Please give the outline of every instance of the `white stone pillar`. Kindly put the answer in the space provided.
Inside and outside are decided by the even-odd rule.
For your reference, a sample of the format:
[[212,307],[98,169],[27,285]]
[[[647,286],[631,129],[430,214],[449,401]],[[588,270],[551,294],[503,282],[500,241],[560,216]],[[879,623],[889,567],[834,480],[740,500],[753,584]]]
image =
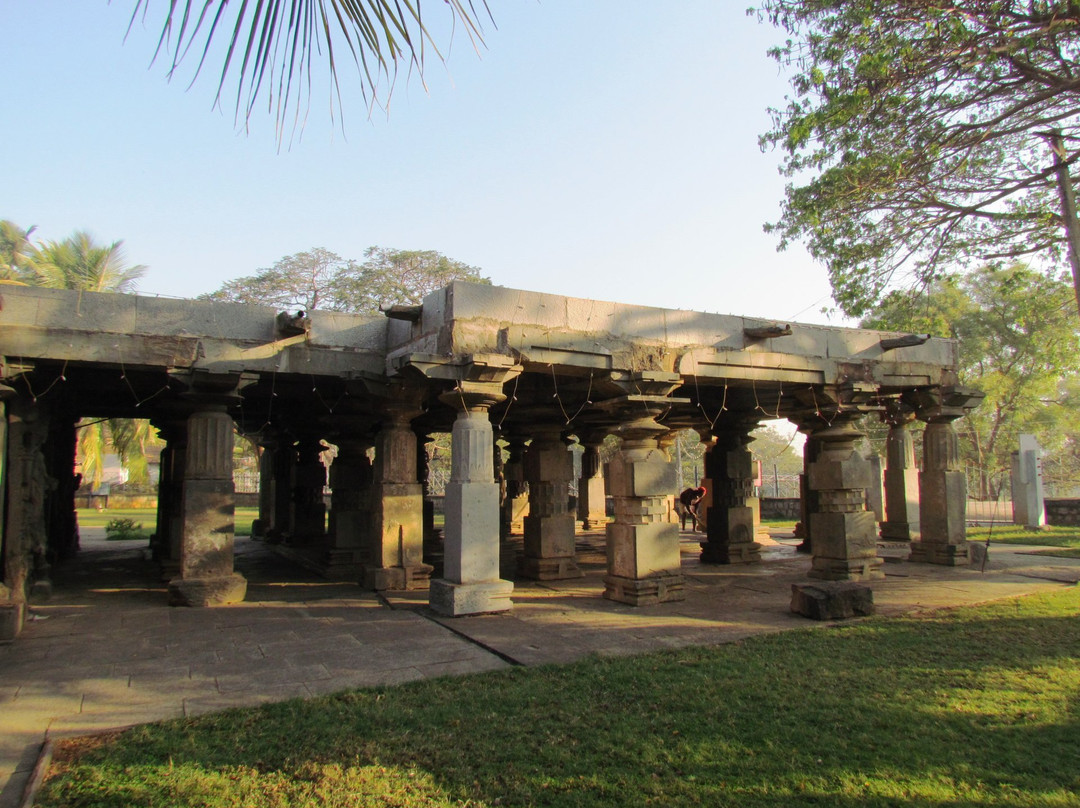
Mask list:
[[444,402],[458,407],[459,412],[452,429],[451,479],[446,488],[445,509],[444,577],[430,581],[429,596],[431,608],[441,614],[453,616],[510,610],[513,583],[499,578],[499,486],[494,480],[493,455],[493,433],[488,411],[491,406],[505,398],[499,383],[467,382],[441,397]]
[[1013,510],[1013,523],[1024,525],[1032,529],[1040,529],[1046,525],[1042,467],[1041,462],[1042,452],[1035,436],[1030,434],[1020,434],[1019,439],[1019,451],[1013,453],[1011,475]]

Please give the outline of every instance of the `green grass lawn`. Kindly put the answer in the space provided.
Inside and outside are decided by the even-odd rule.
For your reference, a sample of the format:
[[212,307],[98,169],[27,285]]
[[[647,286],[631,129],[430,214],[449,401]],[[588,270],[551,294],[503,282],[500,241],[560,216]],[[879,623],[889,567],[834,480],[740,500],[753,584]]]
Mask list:
[[[76,510],[79,527],[107,527],[109,522],[120,519],[129,519],[142,526],[142,532],[148,536],[156,530],[156,509],[111,508],[100,511],[92,508]],[[258,515],[258,509],[253,507],[237,507],[234,516],[237,535],[250,535],[251,523]]]
[[968,528],[967,537],[969,541],[984,542],[989,538],[991,547],[995,544],[1022,545],[1041,545],[1058,549],[1042,551],[1038,553],[1057,557],[1080,558],[1080,528],[1063,526],[1048,526],[1039,530],[1031,530],[1024,526],[1009,523],[988,527]]
[[1080,806],[1080,591],[1073,587],[1044,595],[904,618],[874,618],[838,628],[784,632],[711,649],[690,649],[632,658],[613,658],[363,690],[135,728],[104,741],[60,750],[38,806],[513,806],[842,806]]

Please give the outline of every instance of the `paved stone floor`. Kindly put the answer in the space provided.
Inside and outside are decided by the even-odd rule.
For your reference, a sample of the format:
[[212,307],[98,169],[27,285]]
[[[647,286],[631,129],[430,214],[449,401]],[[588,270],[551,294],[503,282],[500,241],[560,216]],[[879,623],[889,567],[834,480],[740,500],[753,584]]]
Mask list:
[[[809,558],[794,551],[795,540],[779,535],[765,541],[764,563],[746,567],[703,566],[697,562],[697,535],[681,535],[687,600],[637,609],[603,600],[603,533],[579,534],[579,559],[586,576],[568,582],[517,582],[512,613],[447,619],[428,611],[425,592],[378,595],[348,583],[327,582],[293,567],[260,542],[237,541],[237,569],[250,580],[245,603],[216,609],[168,608],[165,590],[140,542],[104,542],[101,531],[84,530],[81,557],[57,570],[55,595],[46,603],[34,606],[26,629],[15,643],[0,647],[0,808],[18,806],[44,738],[82,734],[126,725],[369,685],[394,684],[427,677],[471,674],[509,666],[565,663],[592,654],[636,654],[664,648],[725,643],[754,634],[821,625],[790,614],[791,583],[808,581]],[[909,564],[903,547],[885,545],[887,579],[873,584],[877,611],[889,615],[1011,597],[1071,584],[1080,579],[1080,561],[1031,555],[1032,548],[992,547],[986,567],[948,568]]]

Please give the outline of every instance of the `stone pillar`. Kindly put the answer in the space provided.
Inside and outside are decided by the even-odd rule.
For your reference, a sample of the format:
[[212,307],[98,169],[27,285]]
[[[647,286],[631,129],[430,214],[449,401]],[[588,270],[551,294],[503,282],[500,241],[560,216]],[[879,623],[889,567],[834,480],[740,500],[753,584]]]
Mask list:
[[881,525],[881,538],[890,541],[917,541],[919,537],[919,474],[915,459],[914,446],[909,425],[914,419],[914,411],[895,405],[889,407],[882,418],[890,425],[886,445],[885,492],[885,519]]
[[323,573],[326,577],[337,580],[361,577],[372,531],[372,489],[374,481],[372,465],[367,453],[371,445],[370,440],[361,434],[343,434],[336,439],[338,453],[329,469],[332,503],[329,518],[328,542]]
[[267,447],[271,455],[271,460],[273,480],[272,495],[270,504],[271,512],[266,534],[267,540],[273,543],[280,543],[289,536],[292,529],[294,476],[296,467],[296,446],[290,437],[280,436]]
[[276,447],[276,440],[264,434],[258,442],[259,450],[258,466],[259,476],[258,507],[258,516],[252,526],[252,539],[267,539],[274,526],[275,508],[274,510],[276,480],[274,472],[275,462],[274,451]]
[[326,509],[323,494],[327,479],[327,473],[320,456],[325,447],[318,438],[307,434],[299,440],[296,449],[296,465],[293,471],[292,514],[290,525],[290,545],[306,545],[316,543],[325,536],[326,524]]
[[1041,460],[1042,451],[1035,436],[1030,434],[1020,434],[1019,439],[1019,451],[1012,453],[1011,476],[1013,511],[1013,523],[1024,525],[1031,529],[1042,529],[1046,524],[1043,479]]
[[956,387],[919,392],[916,410],[918,417],[928,423],[924,432],[923,469],[919,477],[920,505],[920,538],[912,543],[910,561],[948,565],[965,565],[969,563],[969,552],[966,537],[966,512],[967,490],[966,474],[960,465],[958,439],[953,423],[981,401],[983,394],[969,388]]
[[14,396],[14,390],[0,381],[0,644],[12,642],[22,630],[25,618],[25,594],[21,589],[16,593],[12,587],[14,580],[9,574],[9,556],[14,546],[14,532],[10,529],[6,504],[8,480],[8,399]]
[[442,562],[442,545],[435,527],[435,511],[434,502],[430,500],[430,467],[431,457],[429,452],[428,445],[433,439],[432,435],[420,432],[417,436],[417,477],[422,489],[423,502],[422,506],[423,532],[423,562],[435,567]]
[[756,501],[754,487],[755,470],[752,455],[747,446],[750,441],[749,434],[757,425],[755,420],[718,431],[716,443],[707,449],[704,457],[707,497],[706,541],[702,542],[701,563],[724,564],[754,563],[761,561],[760,544],[755,541],[755,523]]
[[812,541],[809,529],[810,514],[817,509],[817,496],[809,484],[809,468],[817,459],[822,451],[821,443],[812,434],[813,427],[808,424],[800,425],[799,430],[806,434],[803,453],[803,472],[800,476],[800,521],[795,525],[794,535],[803,540],[796,548],[798,552],[812,553]]
[[489,416],[489,407],[504,399],[501,382],[489,381],[462,381],[456,389],[442,396],[444,402],[458,408],[458,414],[452,429],[451,478],[446,490],[445,510],[444,577],[431,581],[429,599],[432,609],[441,614],[453,616],[504,611],[511,608],[512,582],[499,578],[499,485],[495,483],[492,458],[493,434]]
[[373,520],[370,551],[365,558],[364,585],[377,590],[398,590],[426,588],[433,568],[423,562],[423,488],[417,478],[417,454],[416,437],[410,426],[411,419],[419,409],[399,401],[387,403],[388,417],[376,440],[376,458],[373,493]]
[[529,513],[524,519],[524,551],[519,564],[519,573],[522,577],[538,580],[555,580],[581,577],[582,573],[577,564],[575,553],[575,517],[569,510],[569,487],[573,477],[573,458],[561,435],[561,427],[546,424],[535,427],[532,441],[525,453],[524,464],[529,490]]
[[183,480],[182,510],[183,520],[179,576],[169,582],[170,605],[204,606],[221,605],[242,601],[246,593],[246,580],[233,570],[234,518],[233,457],[233,422],[224,405],[203,405],[187,419],[187,442]]
[[592,436],[583,438],[583,447],[581,476],[579,480],[577,517],[582,523],[583,530],[592,530],[607,524],[605,485],[603,466],[600,460],[600,447],[603,436]]
[[162,580],[168,581],[179,575],[183,532],[183,484],[185,476],[187,448],[187,419],[174,416],[156,423],[160,435],[166,442],[166,448],[162,455],[158,491],[159,495],[157,533],[154,544],[155,557],[161,568]]
[[503,469],[505,493],[501,507],[500,526],[502,538],[506,538],[513,534],[522,534],[524,530],[524,520],[529,511],[528,496],[528,486],[526,481],[524,460],[527,440],[520,435],[508,435],[507,457]]
[[679,526],[668,521],[667,500],[676,491],[676,466],[659,446],[658,439],[667,430],[656,423],[651,415],[619,427],[616,431],[621,440],[620,450],[605,469],[608,491],[614,500],[615,509],[614,520],[606,525],[608,574],[605,578],[604,598],[636,606],[686,599],[679,546]]
[[866,510],[866,487],[871,483],[869,463],[855,449],[855,443],[863,435],[856,427],[860,414],[836,413],[831,424],[814,432],[814,438],[820,442],[820,454],[808,467],[808,485],[814,496],[808,524],[813,557],[810,578],[863,581],[884,578],[883,561],[877,554],[877,528],[873,513]]

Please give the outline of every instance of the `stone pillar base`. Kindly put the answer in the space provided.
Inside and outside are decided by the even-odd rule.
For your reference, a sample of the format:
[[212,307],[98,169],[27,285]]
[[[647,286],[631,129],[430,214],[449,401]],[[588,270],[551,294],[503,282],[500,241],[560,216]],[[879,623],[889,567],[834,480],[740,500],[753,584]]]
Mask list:
[[443,579],[431,580],[429,591],[429,604],[436,613],[448,616],[459,616],[507,611],[512,608],[511,595],[514,587],[511,581],[503,580],[475,583],[456,583]]
[[535,558],[523,556],[518,559],[518,573],[521,577],[537,581],[570,579],[583,577],[584,573],[579,568],[574,557],[563,557]]
[[700,542],[702,550],[699,558],[701,563],[712,564],[744,564],[761,562],[760,550],[762,545],[756,542],[742,542],[725,545],[713,542]]
[[881,580],[885,578],[885,574],[882,568],[883,564],[883,559],[879,557],[844,559],[837,559],[815,556],[812,560],[812,568],[808,573],[808,577],[821,580],[844,581],[858,581]]
[[21,632],[25,622],[25,604],[21,602],[5,602],[0,604],[0,644],[5,644],[14,641]]
[[914,541],[918,540],[918,531],[914,529],[911,523],[901,522],[891,522],[885,521],[880,524],[880,538],[887,541]]
[[378,591],[391,590],[416,590],[428,588],[433,567],[427,563],[404,567],[376,568],[369,568],[364,571],[362,582],[363,587]]
[[911,545],[911,553],[908,560],[917,563],[928,563],[949,566],[965,566],[970,564],[970,558],[968,541],[961,544],[945,544],[917,541],[913,541]]
[[241,575],[234,573],[223,577],[203,578],[176,578],[168,583],[169,605],[200,607],[225,605],[242,602],[246,595],[247,580]]
[[668,602],[685,600],[684,582],[686,578],[681,574],[663,574],[640,579],[633,579],[610,575],[604,577],[605,587],[604,598],[634,606],[645,606]]

